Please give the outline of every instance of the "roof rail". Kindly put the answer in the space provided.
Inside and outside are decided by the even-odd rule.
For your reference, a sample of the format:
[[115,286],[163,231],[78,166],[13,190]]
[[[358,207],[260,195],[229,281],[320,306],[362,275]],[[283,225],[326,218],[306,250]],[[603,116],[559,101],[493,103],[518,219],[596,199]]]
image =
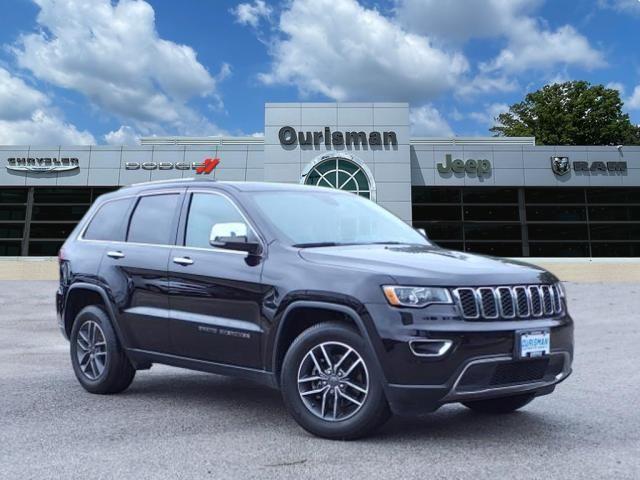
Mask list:
[[131,187],[136,186],[151,184],[158,184],[180,182],[206,181],[215,182],[217,179],[210,177],[206,177],[198,178],[192,177],[190,178],[186,178],[166,179],[135,183],[130,185]]

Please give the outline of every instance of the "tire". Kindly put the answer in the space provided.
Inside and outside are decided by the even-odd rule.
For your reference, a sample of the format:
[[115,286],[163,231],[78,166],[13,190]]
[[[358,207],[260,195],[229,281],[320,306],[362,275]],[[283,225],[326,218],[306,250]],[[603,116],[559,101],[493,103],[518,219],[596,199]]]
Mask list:
[[133,380],[136,371],[123,350],[112,327],[109,317],[103,309],[97,306],[88,306],[81,310],[75,318],[70,339],[70,350],[72,366],[79,382],[88,392],[96,394],[112,394],[121,392],[127,388]]
[[520,395],[475,401],[463,402],[463,405],[476,412],[487,414],[506,414],[511,413],[523,407],[531,402],[535,398],[535,394],[524,394]]
[[[363,437],[371,433],[389,419],[390,411],[384,394],[381,377],[374,366],[373,355],[363,338],[351,328],[335,322],[328,322],[315,325],[306,330],[295,339],[285,355],[281,375],[281,387],[286,408],[300,426],[312,434],[329,439],[349,440]],[[333,371],[327,375],[327,357],[331,360]],[[298,382],[299,378],[316,380]],[[319,389],[323,389],[319,394],[310,393]],[[318,367],[325,371],[318,375]]]

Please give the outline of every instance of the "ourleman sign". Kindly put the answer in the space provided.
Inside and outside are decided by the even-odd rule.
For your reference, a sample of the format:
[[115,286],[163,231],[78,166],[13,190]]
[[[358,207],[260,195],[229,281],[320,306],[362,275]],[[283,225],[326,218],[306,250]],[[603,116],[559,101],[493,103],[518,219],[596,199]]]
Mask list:
[[445,162],[437,164],[438,173],[447,174],[452,172],[457,173],[465,173],[471,175],[479,175],[477,176],[489,175],[491,171],[491,162],[486,159],[474,159],[470,158],[465,161],[461,159],[452,159],[452,154],[445,154]]
[[377,146],[398,146],[396,131],[385,131],[384,132],[372,131],[368,134],[363,131],[336,131],[332,132],[329,126],[320,131],[315,131],[297,132],[292,126],[284,126],[279,131],[278,136],[281,144],[287,146],[294,146],[298,144],[302,146],[309,145],[318,146],[323,143],[326,147],[341,146],[354,146],[358,147]]
[[23,171],[39,173],[60,172],[74,170],[79,168],[79,162],[78,158],[72,157],[11,157],[7,159],[6,170],[17,171]]

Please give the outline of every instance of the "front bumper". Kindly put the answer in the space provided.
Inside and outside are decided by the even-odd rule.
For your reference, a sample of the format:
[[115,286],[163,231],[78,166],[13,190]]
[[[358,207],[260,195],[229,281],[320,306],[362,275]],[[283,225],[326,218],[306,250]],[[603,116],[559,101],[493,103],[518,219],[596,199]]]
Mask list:
[[[409,322],[406,312],[378,304],[366,306],[380,339],[376,351],[385,380],[385,390],[392,412],[402,415],[413,415],[430,412],[447,403],[490,398],[526,393],[541,395],[551,393],[556,385],[570,375],[573,356],[573,322],[568,313],[561,317],[530,320],[494,321],[465,321],[451,318],[423,317],[413,311]],[[519,360],[516,350],[516,331],[536,330],[549,329],[551,336],[551,354],[547,357]],[[426,339],[447,341],[452,344],[443,355],[419,356],[410,348],[413,341]]]

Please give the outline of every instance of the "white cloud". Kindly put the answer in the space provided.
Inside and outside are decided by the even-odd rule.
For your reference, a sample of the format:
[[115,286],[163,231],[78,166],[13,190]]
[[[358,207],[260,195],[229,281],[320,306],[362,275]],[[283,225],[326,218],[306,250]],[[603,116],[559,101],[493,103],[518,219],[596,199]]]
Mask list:
[[29,118],[10,121],[4,120],[0,120],[0,144],[9,145],[25,145],[29,144],[52,145],[87,145],[96,143],[93,135],[86,131],[80,131],[73,125],[65,122],[58,117],[41,109],[36,109]]
[[[174,43],[160,38],[155,28],[154,9],[144,1],[122,0],[115,4],[107,0],[35,0],[41,9],[37,17],[40,32],[22,36],[13,50],[21,67],[28,69],[38,78],[60,87],[75,90],[85,95],[95,106],[144,130],[155,130],[165,128],[182,132],[207,122],[201,115],[186,105],[188,99],[198,96],[216,95],[216,80],[197,59],[195,51],[191,47]],[[229,67],[223,65],[223,75]]]
[[131,126],[121,125],[118,130],[111,131],[104,135],[104,139],[108,144],[117,145],[138,145],[139,143],[140,136]]
[[452,128],[436,108],[429,104],[410,109],[410,116],[411,132],[413,135],[442,137],[449,137],[454,135]]
[[462,54],[436,48],[427,37],[407,32],[375,10],[363,7],[356,0],[293,0],[282,14],[279,21],[280,37],[273,42],[270,52],[273,60],[271,71],[259,77],[266,84],[291,84],[297,86],[302,94],[319,93],[339,101],[349,99],[403,100],[420,101],[428,100],[453,87],[468,68],[468,63]]
[[486,106],[486,110],[482,112],[471,112],[468,116],[473,120],[481,124],[486,125],[490,127],[495,125],[497,122],[497,118],[500,114],[508,111],[510,107],[506,104],[502,103],[493,103]]
[[273,9],[262,0],[255,0],[253,4],[247,3],[241,3],[235,8],[230,10],[235,17],[237,22],[244,25],[250,25],[255,28],[259,23],[262,18],[269,18]]
[[513,22],[518,18],[540,4],[540,0],[482,0],[460,1],[424,0],[396,0],[396,15],[401,24],[415,33],[432,35],[444,41],[461,42],[474,38],[490,38],[507,35],[513,28]]
[[598,0],[598,5],[602,8],[610,8],[622,13],[640,14],[640,1],[636,0]]
[[620,93],[620,95],[624,95],[625,91],[625,87],[622,83],[618,82],[610,82],[606,84],[606,88],[618,90]]
[[481,73],[469,81],[460,83],[456,91],[457,95],[464,97],[478,95],[512,92],[518,89],[519,85],[517,81],[512,78],[502,75],[493,77],[487,74]]
[[529,69],[548,70],[558,65],[577,66],[588,69],[598,68],[606,65],[602,52],[593,49],[586,38],[569,25],[562,26],[555,31],[541,30],[536,20],[529,18],[519,21],[510,37],[507,47],[502,50],[495,59],[484,65],[484,71],[494,71],[499,70],[511,73],[519,73]]
[[0,67],[0,119],[9,120],[19,119],[27,117],[37,108],[45,106],[49,103],[49,99],[44,94],[28,85],[21,79],[12,75],[6,70]]
[[629,98],[625,100],[625,106],[630,109],[636,110],[640,110],[640,85],[637,85]]
[[43,93],[27,84],[21,79],[13,75],[8,71],[0,67],[0,144],[15,145],[22,144],[46,144],[53,145],[68,144],[79,145],[96,143],[94,138],[88,131],[80,131],[73,125],[64,121],[58,113],[50,107],[51,100]]
[[553,70],[559,66],[576,66],[588,69],[604,66],[606,62],[601,52],[593,48],[587,39],[570,25],[561,26],[555,30],[550,29],[532,14],[542,4],[542,0],[484,0],[462,1],[422,0],[396,0],[396,17],[401,24],[413,32],[421,34],[428,34],[445,44],[460,44],[473,39],[506,39],[506,45],[493,60],[485,62],[482,69],[486,78],[490,78],[490,74],[511,74],[520,73],[530,69]]

